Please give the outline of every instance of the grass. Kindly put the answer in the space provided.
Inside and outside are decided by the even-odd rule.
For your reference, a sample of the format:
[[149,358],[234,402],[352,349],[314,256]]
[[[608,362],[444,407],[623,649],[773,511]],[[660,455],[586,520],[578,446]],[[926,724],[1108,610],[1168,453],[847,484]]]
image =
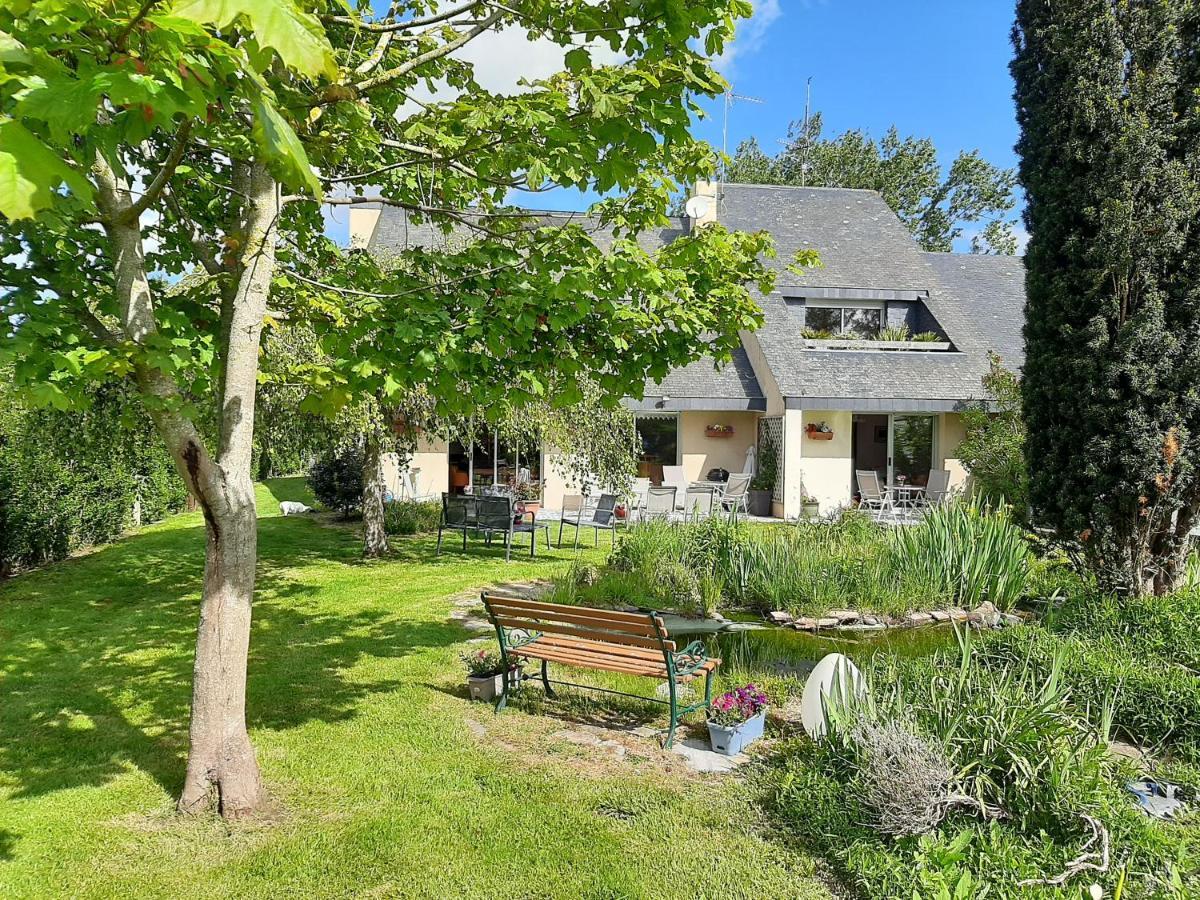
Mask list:
[[[276,512],[279,499],[309,500],[300,482],[288,478],[260,487],[260,563],[250,667],[249,723],[272,800],[269,813],[256,821],[232,826],[212,818],[180,819],[171,810],[183,775],[193,642],[203,560],[202,524],[198,514],[181,515],[94,552],[18,578],[0,587],[0,897],[549,896],[580,897],[827,896],[809,858],[769,837],[740,782],[691,778],[650,740],[623,759],[553,738],[575,718],[626,708],[662,724],[662,713],[643,704],[571,700],[548,709],[535,690],[500,718],[466,699],[458,656],[470,635],[449,616],[451,595],[497,581],[552,577],[566,569],[574,553],[553,551],[504,563],[502,553],[474,543],[467,557],[453,550],[435,559],[432,537],[398,539],[391,560],[363,562],[354,530],[307,518],[280,518]],[[604,550],[583,552],[585,561],[601,562]]]

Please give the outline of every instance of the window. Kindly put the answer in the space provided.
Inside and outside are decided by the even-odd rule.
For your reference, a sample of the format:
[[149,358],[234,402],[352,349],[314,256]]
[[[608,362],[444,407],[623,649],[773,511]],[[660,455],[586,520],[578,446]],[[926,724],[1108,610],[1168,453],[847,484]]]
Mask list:
[[806,304],[805,315],[805,326],[808,331],[828,333],[832,335],[850,334],[865,338],[877,336],[882,326],[882,308],[878,305],[828,306],[818,305],[811,301]]
[[674,415],[667,416],[637,416],[636,425],[641,451],[639,462],[639,476],[648,477],[657,482],[662,481],[662,466],[675,466],[678,460],[678,417]]

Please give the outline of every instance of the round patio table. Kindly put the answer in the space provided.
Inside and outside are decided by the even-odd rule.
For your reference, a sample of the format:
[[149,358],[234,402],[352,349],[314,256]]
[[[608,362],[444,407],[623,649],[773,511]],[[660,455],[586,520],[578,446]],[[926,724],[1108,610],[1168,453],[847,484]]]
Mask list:
[[904,484],[890,484],[885,487],[895,498],[896,508],[908,510],[915,509],[925,491],[924,486]]

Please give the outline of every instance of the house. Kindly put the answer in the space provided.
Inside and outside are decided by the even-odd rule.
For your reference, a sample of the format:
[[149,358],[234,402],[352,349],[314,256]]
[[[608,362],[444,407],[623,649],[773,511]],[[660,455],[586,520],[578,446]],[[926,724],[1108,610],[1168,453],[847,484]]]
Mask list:
[[[643,446],[642,474],[657,478],[663,465],[683,465],[688,480],[701,480],[712,470],[743,471],[750,447],[775,452],[779,463],[773,511],[789,518],[799,515],[802,497],[816,497],[823,513],[850,503],[856,491],[855,469],[876,469],[888,479],[923,485],[930,469],[947,468],[955,485],[967,478],[957,455],[964,431],[960,413],[967,404],[984,399],[981,383],[993,351],[1012,369],[1023,361],[1024,270],[1021,258],[924,252],[877,192],[862,190],[703,183],[697,186],[696,217],[676,219],[668,229],[641,238],[650,248],[714,220],[739,231],[768,230],[776,240],[779,278],[771,294],[757,297],[766,319],[759,331],[741,334],[742,347],[723,368],[706,359],[675,370],[625,403],[635,411]],[[512,470],[527,466],[543,483],[543,503],[554,509],[571,486],[556,468],[554,448],[544,448],[522,462],[494,435],[490,446],[464,447],[427,442],[414,459],[420,492],[434,493],[493,478],[505,464]],[[351,218],[352,240],[378,253],[445,239],[426,227],[411,225],[401,210],[362,209]],[[795,274],[786,268],[799,249],[817,249],[823,265]],[[545,214],[550,221],[560,215],[579,222],[579,214]]]

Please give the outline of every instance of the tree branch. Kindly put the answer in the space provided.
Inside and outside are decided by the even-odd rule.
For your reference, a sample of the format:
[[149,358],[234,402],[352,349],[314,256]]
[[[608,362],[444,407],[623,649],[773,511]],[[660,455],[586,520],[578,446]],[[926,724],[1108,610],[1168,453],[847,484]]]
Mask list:
[[[470,1],[438,13],[401,22],[365,22],[351,16],[323,15],[320,20],[327,23],[351,25],[361,30],[372,32],[392,33],[426,26],[443,22],[482,5],[480,0],[468,0]],[[394,8],[385,19],[394,15]]]
[[352,93],[356,97],[375,89],[387,86],[427,63],[437,60],[449,55],[486,31],[504,16],[503,11],[497,11],[474,27],[449,42],[418,55],[395,67],[351,86]]
[[192,122],[188,118],[180,126],[175,135],[175,142],[155,176],[137,201],[133,203],[124,211],[123,215],[127,221],[134,221],[158,199],[178,166],[187,148]]
[[188,240],[201,264],[209,275],[220,275],[224,270],[219,261],[217,247],[214,241],[204,235],[196,224],[183,210],[173,192],[167,190],[164,195],[167,206],[181,223],[185,223],[189,226]]

